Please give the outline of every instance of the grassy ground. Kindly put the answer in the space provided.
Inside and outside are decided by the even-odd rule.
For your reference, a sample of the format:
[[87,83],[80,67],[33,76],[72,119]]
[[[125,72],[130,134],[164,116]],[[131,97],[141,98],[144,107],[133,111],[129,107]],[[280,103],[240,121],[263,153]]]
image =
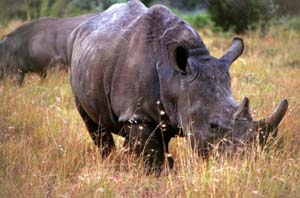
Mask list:
[[[68,74],[56,72],[41,82],[36,74],[26,76],[24,87],[18,88],[10,81],[0,82],[0,197],[299,197],[300,193],[300,65],[300,32],[289,29],[273,27],[267,37],[261,37],[258,32],[243,36],[246,47],[244,54],[231,68],[232,86],[233,94],[238,101],[247,95],[250,99],[254,117],[258,119],[265,117],[270,113],[282,98],[287,98],[290,104],[288,113],[281,125],[279,135],[284,141],[281,148],[258,156],[253,153],[243,156],[213,158],[206,163],[193,154],[183,138],[178,138],[171,141],[170,148],[176,163],[174,170],[170,172],[165,168],[161,177],[157,178],[143,175],[138,161],[129,156],[123,155],[121,148],[122,138],[115,137],[118,148],[109,158],[103,161],[99,156],[75,108],[69,84],[69,78]],[[206,29],[200,32],[212,54],[219,57],[228,48],[233,35],[225,35],[215,34]]]

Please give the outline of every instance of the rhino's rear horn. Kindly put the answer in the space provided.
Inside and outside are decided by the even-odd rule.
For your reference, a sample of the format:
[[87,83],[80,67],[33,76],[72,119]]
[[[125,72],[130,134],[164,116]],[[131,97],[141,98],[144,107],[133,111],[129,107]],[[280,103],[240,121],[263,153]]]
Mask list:
[[220,61],[224,63],[227,68],[229,69],[230,65],[243,53],[244,47],[244,43],[242,39],[237,37],[235,37],[232,42],[231,46],[227,51],[220,59]]

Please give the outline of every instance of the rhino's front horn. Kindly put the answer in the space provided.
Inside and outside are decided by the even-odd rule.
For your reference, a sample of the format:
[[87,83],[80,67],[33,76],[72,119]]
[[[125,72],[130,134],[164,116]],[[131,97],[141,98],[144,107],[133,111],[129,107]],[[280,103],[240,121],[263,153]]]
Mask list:
[[244,47],[244,43],[242,39],[237,37],[235,37],[232,42],[231,46],[226,52],[220,59],[220,61],[224,63],[227,68],[229,69],[230,65],[243,53]]

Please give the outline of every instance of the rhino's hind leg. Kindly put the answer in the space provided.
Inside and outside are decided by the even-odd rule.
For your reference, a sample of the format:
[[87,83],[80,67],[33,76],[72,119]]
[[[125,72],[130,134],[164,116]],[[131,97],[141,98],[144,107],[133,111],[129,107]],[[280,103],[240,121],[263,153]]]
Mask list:
[[112,134],[104,128],[102,128],[97,124],[92,121],[86,113],[82,107],[77,99],[75,97],[75,100],[76,106],[84,122],[93,141],[98,148],[103,158],[107,157],[111,152],[111,151],[115,149],[115,145]]

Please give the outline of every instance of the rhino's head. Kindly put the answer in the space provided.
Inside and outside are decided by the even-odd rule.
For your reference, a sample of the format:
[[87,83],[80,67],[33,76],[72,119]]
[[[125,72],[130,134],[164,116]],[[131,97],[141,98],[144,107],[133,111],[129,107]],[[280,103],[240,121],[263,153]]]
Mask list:
[[263,149],[268,140],[273,140],[277,136],[278,128],[279,124],[283,118],[288,108],[288,103],[286,99],[282,100],[272,114],[266,118],[258,121],[254,121],[251,115],[249,101],[249,100],[246,96],[239,106],[237,110],[234,115],[234,125],[231,136],[231,141],[230,142],[234,149],[248,145],[254,143],[254,144],[258,143]]
[[230,48],[221,58],[216,58],[210,55],[210,54],[197,32],[185,22],[168,17],[166,24],[171,27],[165,28],[160,37],[160,45],[163,50],[160,54],[162,61],[157,64],[161,91],[160,96],[163,101],[165,109],[170,118],[171,122],[176,123],[183,128],[184,135],[189,138],[193,147],[201,153],[206,153],[210,144],[223,137],[233,126],[233,115],[237,107],[237,104],[234,99],[231,92],[231,83],[229,71],[230,65],[242,54],[244,46],[242,40],[238,38],[234,39]]
[[[243,51],[243,42],[239,39],[234,39],[231,47],[222,58],[218,59],[211,56],[204,58],[196,52],[190,51],[187,54],[186,68],[182,69],[183,73],[181,75],[181,92],[178,98],[179,104],[178,102],[179,117],[191,142],[193,147],[196,145],[200,150],[200,152],[205,154],[209,148],[209,144],[216,142],[230,131],[233,126],[233,118],[232,116],[236,109],[237,105],[231,93],[231,83],[229,71],[229,68],[232,63]],[[178,62],[180,62],[180,55],[178,55]]]

